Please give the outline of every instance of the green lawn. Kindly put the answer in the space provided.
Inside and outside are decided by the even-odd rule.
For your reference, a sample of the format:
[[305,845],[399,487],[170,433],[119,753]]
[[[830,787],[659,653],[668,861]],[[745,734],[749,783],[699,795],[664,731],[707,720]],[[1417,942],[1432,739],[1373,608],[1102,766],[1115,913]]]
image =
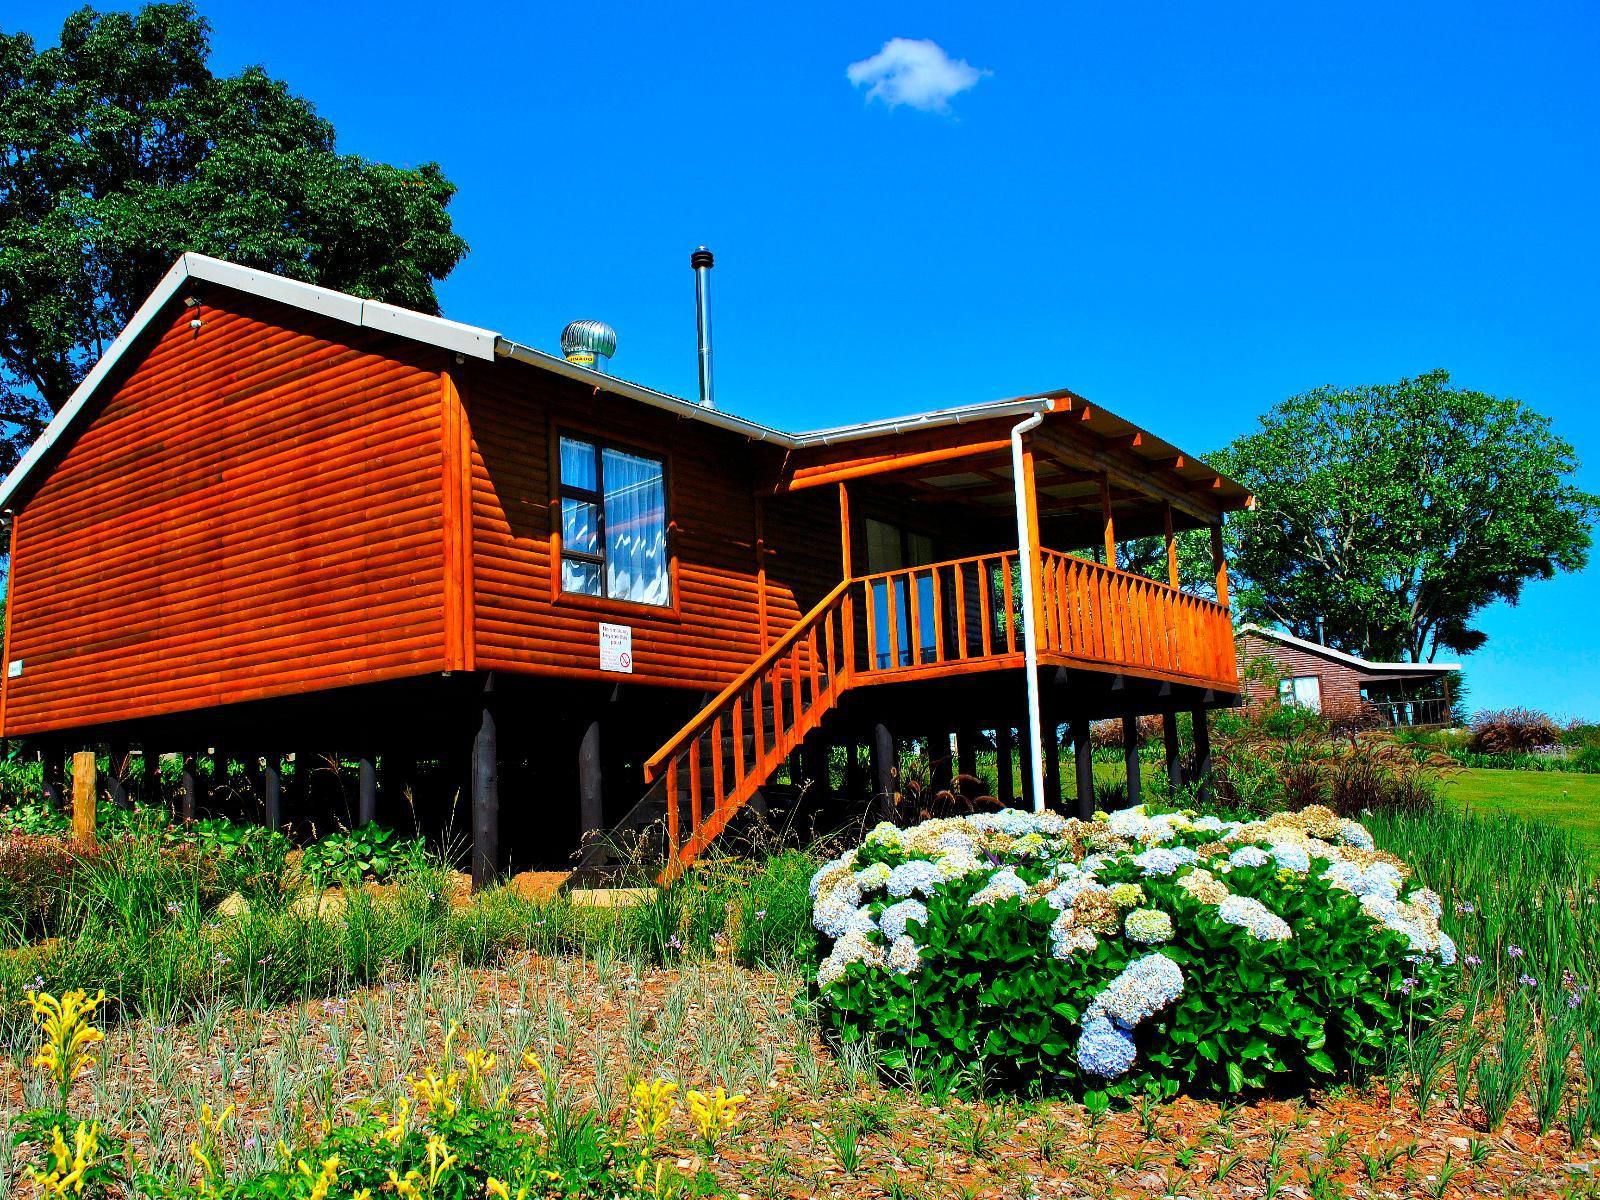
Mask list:
[[1557,824],[1569,828],[1591,853],[1600,858],[1600,774],[1551,773],[1490,769],[1464,769],[1447,786],[1446,796],[1478,813],[1515,816],[1528,820]]

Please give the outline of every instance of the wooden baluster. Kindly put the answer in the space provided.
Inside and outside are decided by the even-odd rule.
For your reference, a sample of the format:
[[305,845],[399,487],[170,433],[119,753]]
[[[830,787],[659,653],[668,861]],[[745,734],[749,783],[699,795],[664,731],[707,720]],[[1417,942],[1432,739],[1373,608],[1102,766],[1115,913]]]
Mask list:
[[1074,654],[1081,655],[1085,654],[1085,614],[1083,608],[1084,595],[1083,582],[1083,571],[1080,564],[1075,560],[1069,564],[1067,578],[1069,623],[1071,630],[1070,646]]
[[969,657],[968,638],[966,621],[965,564],[957,563],[954,572],[955,594],[955,626],[958,658],[964,660]]
[[739,787],[743,785],[746,775],[746,762],[744,744],[744,717],[745,701],[744,694],[735,696],[731,722],[733,747],[734,786]]
[[829,610],[823,617],[824,642],[828,681],[827,690],[831,698],[838,694],[839,673],[837,665],[837,650],[835,630],[836,610]]
[[887,604],[887,628],[889,640],[889,669],[897,669],[900,665],[899,622],[899,607],[898,590],[894,585],[893,576],[884,576],[884,593]]
[[994,570],[986,558],[978,558],[978,645],[985,659],[995,652],[995,585]]
[[712,757],[712,811],[722,809],[726,803],[727,795],[724,785],[724,764],[723,718],[719,714],[712,722],[710,737]]
[[908,628],[909,648],[912,665],[921,665],[923,661],[923,639],[922,632],[919,581],[915,570],[910,570],[906,576],[908,583],[908,607],[909,611]]
[[789,739],[786,743],[786,752],[793,749],[798,742],[801,732],[801,722],[804,709],[803,681],[804,677],[804,640],[797,640],[789,654],[791,698]]
[[1057,650],[1070,653],[1072,649],[1072,628],[1071,613],[1072,597],[1070,579],[1070,563],[1065,555],[1055,555],[1053,559],[1056,582],[1058,639]]
[[1105,604],[1106,617],[1107,647],[1110,660],[1122,663],[1122,644],[1121,610],[1117,600],[1116,578],[1108,572],[1102,572],[1101,594]]
[[702,774],[701,759],[702,755],[701,734],[689,742],[689,789],[691,828],[691,835],[696,838],[702,822],[701,778]]
[[934,643],[934,661],[939,664],[944,661],[945,655],[943,631],[944,627],[944,611],[940,572],[938,567],[931,569],[932,583],[933,625]]
[[814,624],[808,632],[806,641],[808,646],[811,689],[811,710],[818,708],[821,694],[821,681],[820,671],[817,628]]
[[782,754],[784,718],[783,689],[783,663],[780,658],[769,671],[771,691],[772,713],[772,735],[769,751],[774,761]]
[[678,852],[680,844],[680,801],[678,793],[679,776],[678,771],[679,757],[674,757],[668,761],[665,776],[667,835],[670,855],[675,857]]
[[1014,603],[1011,566],[1014,555],[1006,554],[1002,559],[1004,616],[1007,653],[1016,653],[1016,630],[1014,616]]
[[875,590],[871,582],[866,582],[864,586],[867,650],[867,672],[878,670],[879,650],[877,639],[877,624],[876,619]]
[[764,697],[765,686],[762,676],[758,675],[753,682],[751,697],[752,705],[752,726],[754,757],[752,769],[764,771],[766,758],[765,713],[766,703]]

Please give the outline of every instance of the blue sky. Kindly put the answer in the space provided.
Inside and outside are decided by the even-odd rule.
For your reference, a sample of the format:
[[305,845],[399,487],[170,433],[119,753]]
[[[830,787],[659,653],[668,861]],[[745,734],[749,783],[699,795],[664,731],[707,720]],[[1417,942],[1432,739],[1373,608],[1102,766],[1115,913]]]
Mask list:
[[[344,149],[401,164],[437,159],[462,189],[452,211],[473,252],[441,290],[446,313],[552,349],[566,320],[597,315],[620,330],[616,373],[687,396],[696,388],[690,248],[705,241],[717,254],[713,302],[721,406],[786,427],[808,427],[1068,385],[1198,453],[1229,440],[1280,397],[1321,384],[1379,382],[1443,365],[1464,385],[1518,396],[1553,418],[1587,463],[1581,482],[1600,492],[1600,221],[1600,7],[1585,4],[755,5],[350,5],[278,3],[201,3],[215,25],[215,68],[262,62],[335,122]],[[1530,586],[1521,607],[1488,613],[1489,645],[1469,662],[1474,701],[1600,717],[1600,642],[1588,630],[1600,603],[1600,565],[1580,576]],[[945,82],[969,83],[938,112],[887,103],[845,75],[893,38],[932,39],[957,65]],[[71,5],[11,0],[0,23],[52,41]]]

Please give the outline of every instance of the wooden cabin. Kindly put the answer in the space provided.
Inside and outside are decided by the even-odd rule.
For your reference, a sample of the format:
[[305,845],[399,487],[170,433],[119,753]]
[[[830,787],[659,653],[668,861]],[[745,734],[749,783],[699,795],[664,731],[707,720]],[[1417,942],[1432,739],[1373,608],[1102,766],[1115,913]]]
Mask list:
[[1244,664],[1262,664],[1266,669],[1246,672],[1244,697],[1250,705],[1278,703],[1296,705],[1334,716],[1353,716],[1364,712],[1373,724],[1397,728],[1427,728],[1450,724],[1452,717],[1451,679],[1462,669],[1459,663],[1388,662],[1368,660],[1283,631],[1249,623],[1238,630],[1238,658]]
[[[109,749],[114,797],[129,754],[184,756],[177,806],[194,814],[214,799],[200,763],[247,762],[256,799],[243,810],[269,822],[326,818],[312,793],[284,794],[281,759],[360,762],[352,821],[395,818],[399,803],[435,788],[437,820],[469,825],[478,880],[516,864],[567,862],[582,835],[653,817],[675,862],[688,862],[781,772],[821,777],[817,797],[863,786],[893,792],[899,746],[956,738],[962,767],[980,733],[1036,764],[1024,800],[1060,802],[1056,731],[1111,716],[1194,711],[1202,744],[1206,708],[1236,703],[1239,686],[1219,533],[1224,514],[1250,503],[1245,490],[1169,444],[1067,391],[794,435],[634,384],[493,333],[191,254],[176,264],[0,489],[12,553],[0,733],[41,748],[51,781],[69,748]],[[1173,533],[1202,526],[1213,530],[1217,601],[1178,589]],[[1113,569],[1119,538],[1166,536],[1171,578],[1155,580]],[[859,768],[847,782],[828,779],[828,752],[842,745]]]

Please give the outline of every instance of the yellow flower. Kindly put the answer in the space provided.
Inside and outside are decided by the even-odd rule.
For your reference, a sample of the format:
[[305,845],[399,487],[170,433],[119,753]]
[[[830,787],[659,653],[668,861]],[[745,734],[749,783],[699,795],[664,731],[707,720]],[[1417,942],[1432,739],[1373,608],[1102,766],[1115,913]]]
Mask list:
[[96,1011],[105,1001],[104,990],[91,998],[82,988],[64,993],[59,999],[46,993],[26,992],[26,1000],[31,1008],[34,1022],[44,1032],[41,1047],[33,1063],[56,1083],[64,1108],[74,1080],[91,1066],[93,1055],[93,1047],[104,1039],[104,1033],[92,1023]]
[[443,1135],[434,1134],[429,1137],[427,1145],[427,1154],[429,1166],[428,1184],[430,1192],[434,1189],[445,1172],[457,1162],[457,1156],[450,1152]]
[[648,1141],[654,1141],[666,1125],[677,1104],[676,1093],[679,1085],[658,1078],[654,1081],[638,1080],[632,1089],[633,1111],[633,1121],[641,1136]]
[[379,1136],[384,1141],[392,1145],[397,1144],[405,1138],[408,1128],[408,1122],[411,1111],[411,1104],[406,1098],[402,1097],[397,1102],[393,1122],[388,1125]]
[[94,1165],[98,1156],[99,1123],[80,1123],[75,1131],[73,1145],[69,1147],[59,1126],[52,1127],[52,1144],[46,1160],[50,1170],[30,1166],[29,1173],[38,1197],[66,1198],[82,1196],[86,1185],[86,1174]]
[[697,1133],[709,1152],[713,1153],[722,1137],[738,1120],[738,1110],[749,1098],[743,1094],[728,1097],[722,1085],[718,1085],[713,1093],[709,1094],[691,1089],[687,1094],[688,1107]]
[[337,1156],[331,1156],[322,1163],[321,1169],[314,1182],[310,1195],[309,1200],[326,1200],[337,1177],[340,1161]]
[[509,1191],[509,1185],[502,1181],[490,1176],[486,1181],[486,1196],[496,1200],[526,1200],[529,1194],[529,1188],[525,1185],[520,1186],[514,1195]]
[[637,1166],[634,1175],[637,1190],[653,1200],[670,1200],[679,1191],[679,1179],[666,1160],[656,1161],[652,1179],[647,1171],[652,1161],[647,1157],[642,1157]]
[[411,1084],[418,1101],[432,1113],[444,1116],[452,1116],[458,1110],[461,1079],[457,1072],[447,1071],[442,1078],[431,1067],[425,1070],[422,1080],[411,1079]]

